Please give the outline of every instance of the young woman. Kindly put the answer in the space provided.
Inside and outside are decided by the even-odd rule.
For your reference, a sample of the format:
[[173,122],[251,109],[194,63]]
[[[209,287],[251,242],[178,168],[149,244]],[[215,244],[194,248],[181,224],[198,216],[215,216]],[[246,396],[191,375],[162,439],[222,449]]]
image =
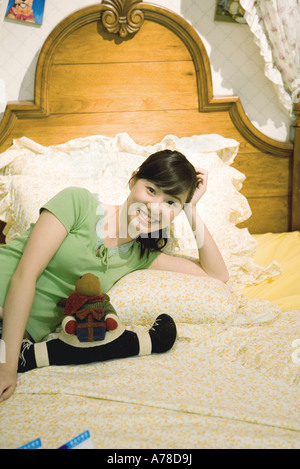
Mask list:
[[[135,270],[148,269],[164,270],[213,277],[227,282],[228,273],[221,255],[210,234],[197,215],[196,204],[205,192],[207,184],[207,173],[203,170],[194,168],[182,154],[175,151],[166,150],[151,155],[132,176],[129,182],[130,193],[123,206],[110,206],[101,204],[89,191],[79,188],[66,188],[41,208],[39,220],[22,235],[0,249],[0,314],[3,318],[2,344],[5,343],[6,361],[0,364],[0,400],[7,399],[15,389],[20,351],[23,338],[29,336],[34,342],[38,342],[57,327],[62,322],[62,312],[56,303],[62,298],[66,298],[73,292],[76,280],[85,273],[94,273],[101,281],[103,294],[107,292],[121,277]],[[165,242],[163,230],[183,208],[194,231],[199,250],[199,262],[194,262],[186,259],[170,256],[160,251]]]

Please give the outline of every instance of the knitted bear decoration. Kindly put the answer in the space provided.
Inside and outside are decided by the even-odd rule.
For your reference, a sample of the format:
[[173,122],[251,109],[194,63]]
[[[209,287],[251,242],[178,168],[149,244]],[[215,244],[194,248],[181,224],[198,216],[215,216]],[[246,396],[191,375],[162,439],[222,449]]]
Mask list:
[[66,316],[62,322],[62,326],[66,334],[76,334],[80,342],[91,342],[104,340],[105,336],[107,330],[113,330],[117,328],[118,324],[114,318],[117,314],[110,302],[109,296],[102,293],[102,289],[100,281],[95,275],[88,273],[80,277],[75,284],[75,292],[70,295],[67,299],[63,299],[57,304],[64,307],[63,314]]

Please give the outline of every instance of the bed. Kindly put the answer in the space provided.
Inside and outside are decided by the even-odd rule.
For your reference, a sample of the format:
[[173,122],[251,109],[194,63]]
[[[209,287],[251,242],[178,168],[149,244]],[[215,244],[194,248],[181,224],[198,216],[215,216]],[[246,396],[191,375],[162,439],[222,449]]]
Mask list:
[[[293,142],[279,142],[264,135],[251,124],[237,96],[217,97],[213,95],[210,63],[202,41],[191,25],[172,11],[146,2],[109,0],[75,12],[60,23],[45,40],[37,65],[34,102],[9,103],[0,126],[0,211],[2,243],[9,242],[35,220],[42,203],[64,187],[73,185],[85,187],[96,193],[101,185],[101,198],[120,203],[120,188],[125,189],[130,174],[153,150],[165,148],[180,149],[194,163],[209,170],[209,187],[199,206],[200,213],[218,243],[230,271],[230,281],[226,284],[217,280],[167,272],[137,271],[121,279],[108,293],[125,326],[136,330],[148,328],[158,313],[167,312],[176,320],[179,338],[169,353],[86,365],[42,368],[22,374],[14,395],[0,406],[0,448],[16,448],[40,437],[44,448],[57,448],[80,433],[89,430],[94,446],[107,449],[300,448],[299,392],[300,376],[300,235],[300,106],[296,104]],[[171,227],[168,248],[175,255],[193,257],[196,250],[184,219],[179,217]]]

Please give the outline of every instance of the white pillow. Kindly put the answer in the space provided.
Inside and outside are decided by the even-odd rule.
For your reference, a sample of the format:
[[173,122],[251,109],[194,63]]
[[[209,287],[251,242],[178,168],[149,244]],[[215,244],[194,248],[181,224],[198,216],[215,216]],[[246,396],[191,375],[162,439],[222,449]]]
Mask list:
[[[6,222],[5,232],[7,243],[28,228],[31,223],[36,221],[41,206],[59,191],[68,186],[82,186],[97,194],[100,201],[113,204],[121,204],[129,193],[128,182],[133,172],[151,153],[168,148],[183,152],[194,165],[209,170],[208,188],[206,193],[197,205],[200,215],[210,231],[223,255],[232,280],[240,286],[251,285],[278,274],[280,270],[276,262],[265,268],[256,265],[253,260],[257,243],[247,230],[237,228],[236,224],[247,219],[252,214],[247,200],[240,192],[245,176],[230,165],[234,160],[238,150],[238,142],[215,134],[180,138],[169,135],[157,144],[144,147],[136,143],[124,132],[113,138],[98,136],[72,140],[62,145],[48,147],[44,147],[26,138],[16,140],[11,148],[0,156],[0,172],[13,175],[0,177],[0,218]],[[184,213],[180,213],[170,228],[169,235],[170,239],[165,251],[180,256],[197,257],[197,251],[193,236]]]
[[[8,223],[17,223],[19,228],[12,230],[7,241],[27,228],[28,223],[36,220],[38,215],[37,204],[43,203],[64,187],[72,185],[86,187],[86,180],[81,184],[80,179],[91,178],[93,181],[89,187],[93,187],[95,180],[105,174],[105,179],[102,184],[107,189],[102,188],[100,196],[101,200],[108,203],[120,203],[128,193],[128,182],[132,174],[151,153],[171,147],[179,146],[181,151],[187,149],[190,139],[192,152],[201,147],[209,153],[200,154],[207,167],[215,167],[222,163],[218,155],[236,154],[238,142],[215,135],[206,135],[182,139],[172,136],[167,136],[160,142],[154,145],[144,146],[138,145],[125,132],[113,138],[98,135],[85,138],[74,139],[61,145],[45,147],[25,137],[15,140],[11,148],[0,155],[0,175],[13,176],[12,178],[1,177],[0,184],[0,219]],[[24,175],[24,179],[15,176]],[[11,229],[6,226],[6,233]],[[198,159],[195,164],[199,163]]]
[[33,178],[28,175],[16,175],[12,176],[0,176],[0,192],[2,192],[2,199],[0,196],[0,218],[7,223],[3,232],[6,236],[6,243],[8,243],[21,234],[33,223],[37,221],[39,214],[39,210],[46,202],[63,189],[70,186],[83,187],[95,193],[99,192],[99,187],[103,187],[102,178],[63,178],[47,177]]
[[236,140],[227,138],[217,134],[205,134],[201,135],[196,135],[189,137],[184,137],[180,138],[173,135],[168,135],[160,142],[167,148],[176,150],[182,153],[190,159],[193,164],[197,165],[197,161],[192,162],[193,154],[196,159],[198,155],[210,155],[214,152],[224,163],[231,164],[238,152],[239,144]]
[[[110,166],[117,164],[121,158],[127,159],[134,155],[137,167],[141,164],[146,157],[157,151],[177,146],[179,151],[183,152],[192,144],[190,151],[199,151],[205,154],[214,154],[225,161],[233,159],[238,149],[238,142],[215,134],[191,137],[184,139],[179,139],[174,136],[166,136],[161,142],[147,146],[138,145],[127,133],[121,133],[112,138],[99,135],[71,140],[61,145],[45,147],[25,137],[15,139],[12,146],[5,152],[0,155],[0,175],[29,174],[33,176],[55,173],[67,177],[73,176],[86,177],[100,176],[103,170]],[[192,139],[192,143],[188,142]]]
[[26,138],[15,140],[13,146],[0,156],[0,175],[30,175],[34,178],[50,175],[64,177],[68,178],[73,177],[86,177],[101,176],[110,161],[116,159],[116,151],[112,145],[101,145],[94,138],[84,144],[80,141],[76,146],[69,144],[69,151],[66,146],[48,147],[44,147]]

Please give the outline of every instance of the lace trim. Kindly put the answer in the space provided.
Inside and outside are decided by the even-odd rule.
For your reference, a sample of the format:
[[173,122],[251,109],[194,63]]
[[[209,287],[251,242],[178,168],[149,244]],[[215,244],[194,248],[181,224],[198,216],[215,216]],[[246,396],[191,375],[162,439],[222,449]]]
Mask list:
[[29,350],[29,348],[34,344],[28,339],[24,339],[22,342],[22,350],[19,357],[21,361],[21,365],[23,368],[26,364],[26,360],[24,354],[25,351]]

